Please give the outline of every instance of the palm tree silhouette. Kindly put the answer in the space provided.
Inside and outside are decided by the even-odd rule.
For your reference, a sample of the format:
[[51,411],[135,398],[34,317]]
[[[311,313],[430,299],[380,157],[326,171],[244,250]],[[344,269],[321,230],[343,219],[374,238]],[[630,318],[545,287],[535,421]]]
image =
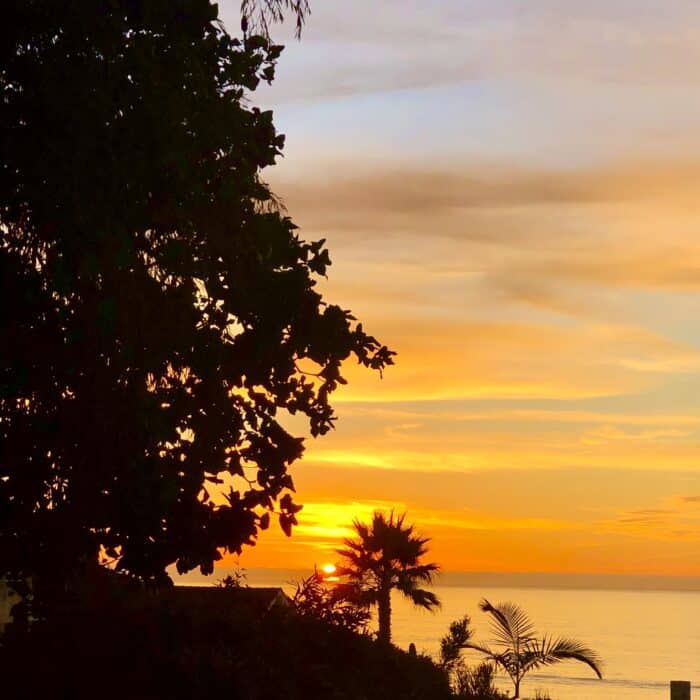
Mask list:
[[356,519],[353,524],[358,537],[345,539],[343,548],[336,551],[344,560],[338,570],[340,574],[348,577],[350,583],[356,585],[360,592],[362,601],[368,605],[376,605],[378,609],[379,639],[387,643],[391,640],[391,589],[397,589],[417,606],[432,610],[441,604],[434,593],[419,587],[421,583],[431,583],[440,566],[434,563],[421,563],[421,559],[427,552],[428,539],[415,534],[413,525],[404,524],[405,514],[396,516],[392,510],[388,517],[378,511],[373,514],[371,524],[366,524]]
[[597,653],[577,640],[569,638],[537,637],[532,622],[525,612],[516,604],[508,602],[493,605],[484,598],[480,603],[481,610],[492,615],[491,626],[495,644],[501,648],[495,651],[485,646],[466,641],[461,647],[474,649],[481,652],[491,661],[502,668],[509,676],[514,685],[514,699],[519,698],[520,684],[524,676],[533,669],[571,659],[585,663],[593,669],[599,678],[602,678],[601,667],[602,663]]

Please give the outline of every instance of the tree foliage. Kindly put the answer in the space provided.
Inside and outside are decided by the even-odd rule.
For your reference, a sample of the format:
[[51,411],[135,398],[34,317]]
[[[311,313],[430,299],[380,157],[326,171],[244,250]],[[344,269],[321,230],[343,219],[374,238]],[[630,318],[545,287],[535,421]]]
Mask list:
[[286,11],[290,12],[294,18],[296,26],[296,36],[300,37],[306,19],[310,13],[310,8],[308,0],[241,0],[242,25],[245,30],[252,29],[269,38],[271,24],[284,21]]
[[420,584],[430,584],[439,568],[436,563],[425,563],[421,561],[427,552],[427,544],[430,540],[415,534],[413,525],[405,524],[405,514],[396,516],[392,511],[388,517],[379,511],[374,513],[370,525],[355,519],[353,525],[358,537],[345,539],[343,548],[336,551],[345,560],[338,570],[339,575],[344,576],[362,592],[364,602],[369,605],[376,605],[378,610],[379,639],[389,643],[391,636],[391,590],[396,589],[417,606],[430,610],[439,606],[439,600],[435,594],[421,587]]
[[448,632],[440,641],[440,665],[449,672],[461,660],[461,651],[472,636],[471,623],[470,616],[466,615],[458,620],[452,622],[449,627]]
[[482,663],[473,668],[466,665],[461,654],[462,649],[466,646],[472,636],[470,616],[466,615],[451,623],[447,634],[440,640],[440,651],[439,658],[440,666],[448,677],[452,688],[457,698],[461,700],[500,700],[507,697],[494,686],[495,667],[490,663]]
[[309,616],[353,632],[365,633],[370,619],[369,609],[363,603],[360,593],[355,586],[350,584],[326,582],[318,572],[314,573],[298,582],[292,600],[295,609],[301,616]]
[[452,678],[452,688],[458,700],[509,700],[507,693],[500,691],[495,685],[495,668],[492,663],[484,662],[472,667],[463,663],[459,664],[454,668]]
[[304,444],[284,427],[285,415],[301,414],[315,437],[326,433],[336,420],[328,398],[342,382],[341,363],[352,356],[362,365],[381,371],[393,354],[363,330],[348,311],[324,301],[315,286],[331,264],[323,241],[304,242],[260,175],[280,155],[284,139],[274,128],[271,114],[250,105],[249,96],[261,81],[271,81],[281,49],[260,36],[232,37],[218,20],[217,8],[207,0],[12,0],[4,5],[0,33],[0,499],[0,573],[56,572],[103,553],[124,571],[147,580],[162,580],[167,565],[210,573],[222,549],[237,553],[276,517],[287,535],[297,520],[290,466],[301,456]]
[[518,698],[522,679],[530,671],[565,660],[575,660],[586,664],[595,672],[598,677],[602,679],[601,660],[597,653],[577,640],[567,638],[539,637],[529,616],[518,605],[508,602],[493,605],[484,598],[480,604],[480,608],[491,616],[491,627],[494,637],[495,649],[466,640],[462,646],[480,651],[488,659],[506,672],[513,683],[515,692],[514,698]]
[[232,571],[232,573],[225,576],[218,581],[217,580],[216,586],[220,588],[231,589],[237,589],[247,587],[247,574],[243,568],[238,567]]

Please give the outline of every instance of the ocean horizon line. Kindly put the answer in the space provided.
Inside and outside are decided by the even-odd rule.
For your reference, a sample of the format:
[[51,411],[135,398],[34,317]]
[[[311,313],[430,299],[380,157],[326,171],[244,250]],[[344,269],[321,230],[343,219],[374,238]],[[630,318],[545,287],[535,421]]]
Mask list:
[[[594,590],[700,592],[700,576],[583,573],[561,572],[518,572],[456,571],[444,570],[436,576],[435,585],[441,587],[460,587],[525,588],[573,590],[577,589]],[[278,567],[241,567],[246,575],[246,582],[250,585],[291,585],[305,577],[309,576],[313,569]],[[195,571],[182,575],[171,573],[174,583],[181,585],[212,585],[238,568],[221,566],[215,568],[214,573],[207,577]]]

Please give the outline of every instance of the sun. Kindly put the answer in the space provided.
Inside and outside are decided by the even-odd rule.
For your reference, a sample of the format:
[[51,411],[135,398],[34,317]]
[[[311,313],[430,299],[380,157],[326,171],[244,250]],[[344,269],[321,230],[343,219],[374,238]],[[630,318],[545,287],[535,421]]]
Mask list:
[[330,563],[326,563],[321,566],[321,571],[327,576],[331,576],[335,574],[337,570],[336,566],[334,564]]

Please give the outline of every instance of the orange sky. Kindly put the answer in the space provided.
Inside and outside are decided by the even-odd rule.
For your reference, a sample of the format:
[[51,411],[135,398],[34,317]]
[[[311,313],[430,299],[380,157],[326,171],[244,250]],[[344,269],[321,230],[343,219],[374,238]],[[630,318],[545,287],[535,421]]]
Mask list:
[[[337,394],[338,427],[331,436],[308,443],[306,457],[294,470],[299,500],[306,505],[292,539],[273,529],[240,559],[243,566],[309,567],[330,559],[353,517],[367,517],[374,508],[405,510],[431,542],[431,555],[447,570],[534,571],[700,575],[700,92],[695,85],[700,41],[687,27],[700,26],[700,11],[693,3],[583,3],[445,0],[428,11],[390,3],[324,1],[317,3],[303,39],[283,54],[277,84],[261,96],[275,109],[277,125],[289,138],[284,161],[266,175],[307,238],[327,238],[333,263],[323,287],[328,299],[354,311],[368,330],[398,352],[397,363],[383,379],[348,366],[350,385]],[[221,3],[225,15],[236,16],[237,4]]]

